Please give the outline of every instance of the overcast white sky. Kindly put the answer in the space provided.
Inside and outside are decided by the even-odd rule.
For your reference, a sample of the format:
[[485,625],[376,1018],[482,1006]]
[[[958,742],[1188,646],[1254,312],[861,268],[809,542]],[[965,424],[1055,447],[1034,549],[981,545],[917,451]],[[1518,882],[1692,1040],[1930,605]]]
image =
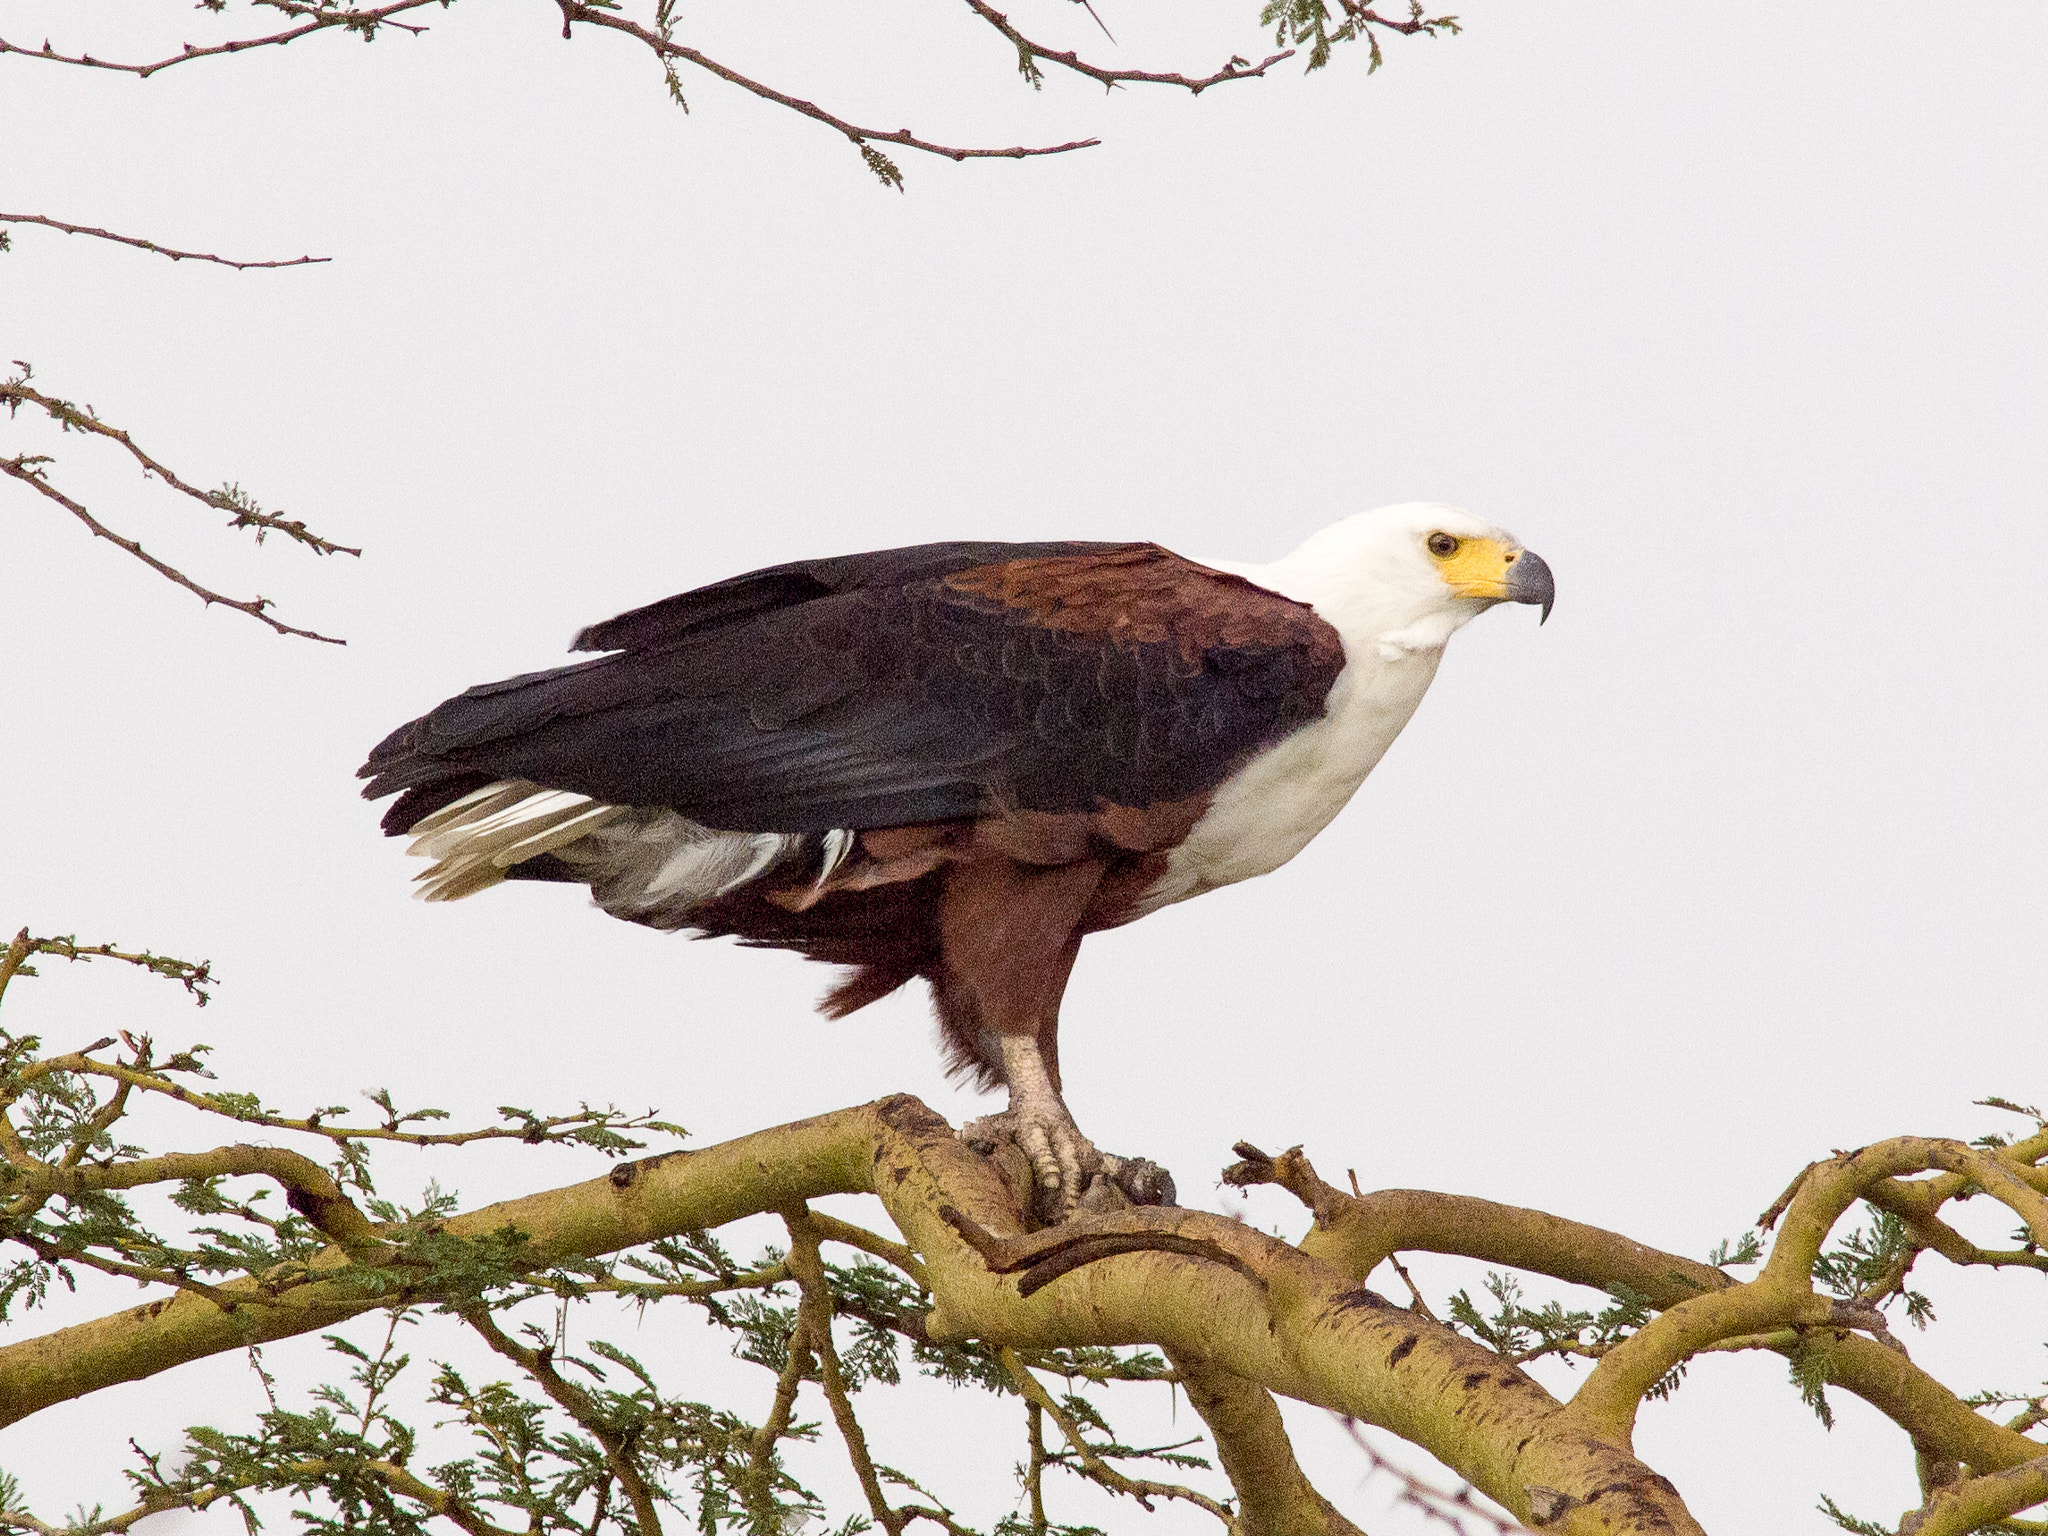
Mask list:
[[[668,939],[602,918],[570,890],[518,888],[426,909],[351,774],[383,732],[468,684],[555,663],[578,626],[670,592],[785,558],[949,537],[1149,537],[1194,556],[1265,560],[1345,512],[1407,498],[1459,502],[1514,531],[1558,573],[1555,618],[1497,611],[1460,635],[1418,717],[1348,812],[1288,869],[1089,941],[1061,1036],[1071,1102],[1097,1141],[1170,1164],[1188,1203],[1213,1204],[1231,1140],[1305,1145],[1328,1173],[1535,1204],[1695,1256],[1743,1227],[1810,1158],[1896,1132],[1975,1135],[1999,1123],[1972,1098],[2044,1096],[2042,484],[2048,483],[2048,103],[2039,84],[2048,13],[2012,2],[1934,16],[1862,5],[1469,7],[1462,38],[1397,43],[1370,79],[1360,57],[1189,98],[1052,79],[1034,95],[964,8],[810,5],[682,18],[691,41],[853,118],[971,143],[1106,139],[1085,154],[963,166],[905,154],[908,195],[883,191],[833,134],[697,76],[684,117],[633,47],[560,29],[537,1],[434,13],[427,37],[329,38],[135,80],[0,58],[10,137],[0,204],[236,256],[333,255],[331,266],[234,274],[27,229],[0,263],[0,346],[203,485],[229,479],[367,553],[359,564],[247,549],[111,457],[18,420],[4,450],[39,447],[104,516],[227,592],[263,591],[347,649],[284,640],[172,590],[25,492],[0,488],[7,805],[0,917],[215,960],[225,986],[203,1016],[124,978],[65,973],[10,998],[8,1023],[68,1046],[123,1024],[212,1041],[226,1076],[295,1108],[385,1083],[474,1119],[503,1103],[654,1102],[705,1141],[904,1089],[958,1120],[983,1108],[942,1081],[921,995],[830,1025],[809,1013],[826,975],[793,959]],[[1767,1355],[1703,1359],[1674,1401],[1646,1409],[1638,1444],[1712,1530],[1824,1531],[1819,1491],[1887,1523],[1915,1500],[1904,1438],[1849,1399],[1825,1433]],[[247,1371],[230,1360],[59,1410],[0,1435],[0,1457],[46,1508],[116,1498],[122,1440],[254,1410]],[[2038,1276],[1957,1276],[1931,1257],[1920,1274],[1944,1320],[1914,1351],[1961,1390],[2039,1382],[2048,1317]],[[1113,61],[1203,69],[1261,42],[1245,4],[1100,4],[1118,48],[1064,2],[1031,0],[1017,19]],[[137,56],[202,34],[193,12],[7,1],[0,37]],[[944,1489],[984,1524],[1008,1507],[1010,1462],[938,1396],[881,1435],[892,1462],[928,1431],[985,1457]],[[1381,1536],[1418,1529],[1316,1415],[1302,1414],[1304,1452],[1326,1491]],[[558,1155],[433,1166],[471,1201],[595,1171]],[[719,1368],[676,1366],[675,1389],[714,1392]],[[1300,1227],[1284,1201],[1258,1200],[1254,1219]],[[1069,1495],[1071,1518],[1134,1519]],[[1439,1296],[1466,1273],[1419,1266]]]

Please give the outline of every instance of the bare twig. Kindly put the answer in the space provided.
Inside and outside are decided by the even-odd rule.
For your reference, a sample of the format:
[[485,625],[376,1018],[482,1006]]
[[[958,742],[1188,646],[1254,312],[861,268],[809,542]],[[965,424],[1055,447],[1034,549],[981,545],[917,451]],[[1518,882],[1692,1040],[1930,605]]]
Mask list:
[[[906,129],[886,130],[858,125],[813,102],[788,94],[742,73],[673,37],[673,0],[658,0],[651,26],[621,15],[616,0],[556,0],[565,40],[578,22],[629,35],[650,49],[660,62],[670,97],[687,108],[676,67],[679,62],[698,67],[762,99],[808,117],[843,134],[856,146],[871,171],[887,185],[902,188],[902,172],[876,145],[891,145],[961,161],[972,158],[1022,158],[1065,153],[1098,145],[1096,138],[1033,146],[973,147],[940,143]],[[369,39],[389,25],[417,34],[427,29],[394,20],[397,15],[446,0],[396,0],[384,5],[341,9],[331,0],[257,0],[301,22],[275,33],[204,46],[186,45],[177,55],[141,63],[109,61],[87,53],[63,54],[46,42],[39,50],[0,40],[0,54],[17,54],[50,62],[147,76],[177,63],[288,43],[313,32],[340,29]],[[1216,85],[1261,77],[1297,52],[1285,46],[1256,63],[1234,56],[1208,75],[1103,66],[1029,38],[987,0],[965,0],[971,10],[1011,44],[1021,73],[1034,87],[1043,82],[1042,60],[1114,89],[1129,84],[1157,84],[1200,93]],[[1312,38],[1311,69],[1326,61],[1333,41],[1365,36],[1375,70],[1382,60],[1375,28],[1408,35],[1457,30],[1455,17],[1425,18],[1417,0],[1411,0],[1408,20],[1390,19],[1357,0],[1339,0],[1345,17],[1333,33],[1320,15],[1313,23],[1284,21],[1280,31]],[[32,216],[20,220],[114,239],[181,258],[223,260]],[[1115,40],[1089,0],[1079,0],[1113,44]],[[223,264],[238,266],[299,265],[316,258],[288,262]]]
[[339,645],[346,641],[289,625],[269,615],[272,600],[259,596],[246,600],[237,600],[208,589],[144,550],[140,543],[111,531],[82,505],[51,485],[42,466],[49,462],[46,456],[20,454],[10,458],[0,458],[0,472],[20,481],[61,506],[78,518],[94,535],[115,544],[169,580],[195,594],[208,606],[219,605],[253,616],[279,634],[302,637]]
[[[31,385],[32,367],[16,358],[17,375],[0,381],[0,403],[12,417],[25,405],[41,410],[63,430],[102,438],[122,446],[144,470],[189,497],[215,510],[228,512],[230,528],[253,528],[259,543],[274,531],[320,554],[361,554],[359,549],[339,545],[312,532],[302,521],[266,511],[236,485],[209,492],[190,484],[141,448],[126,431],[101,422],[92,410],[46,394]],[[82,522],[93,535],[113,543],[170,581],[197,595],[208,607],[216,604],[245,613],[280,633],[335,644],[345,643],[339,639],[289,625],[269,614],[272,602],[267,598],[235,599],[209,589],[149,552],[136,540],[117,534],[80,503],[51,484],[48,466],[53,462],[48,455],[21,453],[0,460],[0,471],[63,507]]]
[[291,259],[259,261],[240,261],[213,254],[181,250],[164,246],[143,238],[125,235],[102,228],[72,224],[39,215],[0,212],[0,224],[28,224],[46,227],[65,233],[86,235],[156,253],[175,261],[188,259],[221,265],[239,270],[278,268],[327,263],[332,258],[307,255]]
[[89,54],[63,55],[46,43],[39,49],[20,46],[0,38],[0,56],[14,54],[49,62],[132,74],[144,79],[163,69],[203,58],[238,53],[265,46],[280,46],[316,32],[339,29],[368,39],[387,25],[417,35],[428,29],[392,20],[397,15],[433,4],[447,5],[451,0],[395,0],[382,6],[342,9],[308,0],[264,0],[273,9],[307,19],[300,25],[271,34],[204,46],[184,45],[180,53],[151,62],[129,63],[96,58]]
[[1272,54],[1256,65],[1236,56],[1208,76],[1191,77],[1181,73],[1107,68],[1086,62],[1073,50],[1055,50],[1030,40],[1013,25],[1007,16],[983,0],[965,0],[966,5],[1017,48],[1020,70],[1035,86],[1041,77],[1034,61],[1045,60],[1112,88],[1127,84],[1156,84],[1181,87],[1196,95],[1217,84],[1262,77],[1274,66],[1294,56],[1294,48]]
[[45,394],[28,384],[33,372],[29,364],[17,359],[18,376],[0,382],[0,404],[13,416],[24,404],[40,408],[66,432],[76,432],[113,441],[128,451],[145,472],[209,508],[230,513],[229,528],[254,528],[259,545],[272,531],[312,550],[316,555],[345,554],[360,557],[361,548],[339,545],[311,531],[303,521],[264,511],[235,485],[209,492],[187,482],[139,446],[128,432],[101,421],[89,407],[82,409],[71,402]]
[[856,125],[809,101],[794,97],[742,74],[699,51],[632,20],[578,0],[559,0],[566,37],[571,23],[580,22],[634,37],[663,61],[684,60],[763,99],[785,107],[839,131],[862,150],[870,166],[885,182],[901,187],[901,175],[886,158],[870,151],[872,143],[885,143],[961,161],[971,158],[1022,158],[1062,153],[1097,146],[1101,140],[1093,138],[1051,145],[981,148],[947,145],[919,137],[909,129],[883,130]]

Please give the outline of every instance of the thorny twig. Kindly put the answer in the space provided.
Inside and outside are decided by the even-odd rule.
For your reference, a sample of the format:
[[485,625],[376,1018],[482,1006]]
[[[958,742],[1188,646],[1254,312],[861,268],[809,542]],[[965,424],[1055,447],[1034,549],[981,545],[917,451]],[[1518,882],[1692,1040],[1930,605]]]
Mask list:
[[346,644],[344,640],[286,624],[268,614],[274,602],[260,596],[247,600],[233,599],[200,585],[180,571],[148,553],[139,542],[117,534],[95,518],[88,509],[50,484],[44,466],[50,462],[47,456],[22,454],[0,460],[0,472],[20,481],[61,506],[78,518],[94,535],[117,545],[175,584],[197,595],[205,605],[221,605],[258,619],[279,634],[307,638],[333,644]]
[[107,1062],[81,1051],[48,1058],[23,1069],[23,1078],[32,1079],[55,1072],[102,1077],[243,1123],[328,1137],[337,1144],[361,1141],[392,1141],[414,1146],[459,1146],[481,1141],[508,1140],[539,1144],[579,1139],[577,1132],[658,1130],[680,1135],[680,1128],[646,1115],[628,1116],[614,1110],[583,1107],[575,1113],[542,1117],[501,1107],[501,1113],[518,1123],[451,1132],[428,1132],[408,1128],[409,1122],[422,1118],[443,1118],[439,1111],[400,1115],[383,1093],[365,1095],[388,1113],[383,1125],[328,1125],[323,1117],[342,1111],[340,1106],[318,1110],[305,1117],[292,1117],[265,1110],[242,1095],[215,1095],[194,1091],[160,1074],[164,1071],[204,1072],[193,1053],[183,1053],[168,1060],[159,1071],[150,1071],[147,1059],[148,1037],[135,1037],[146,1058],[139,1063]]
[[40,953],[75,962],[102,958],[120,961],[181,983],[201,1007],[210,1000],[207,988],[215,984],[210,961],[195,963],[146,951],[124,952],[111,943],[80,946],[74,936],[34,937],[24,926],[0,955],[0,997],[16,974],[34,976],[38,972],[25,962]]

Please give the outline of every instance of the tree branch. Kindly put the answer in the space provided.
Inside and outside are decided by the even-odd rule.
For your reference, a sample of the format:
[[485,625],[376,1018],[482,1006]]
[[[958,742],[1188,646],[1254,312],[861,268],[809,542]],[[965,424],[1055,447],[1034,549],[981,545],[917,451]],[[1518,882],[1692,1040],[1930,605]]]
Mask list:
[[259,545],[269,533],[277,532],[321,555],[340,554],[361,557],[361,548],[343,546],[317,535],[302,521],[263,511],[247,494],[232,486],[215,491],[203,490],[187,482],[136,444],[127,431],[109,426],[88,410],[30,387],[31,365],[16,359],[16,366],[23,371],[14,378],[0,382],[0,404],[13,416],[23,404],[39,407],[64,430],[101,437],[119,444],[140,464],[146,475],[152,475],[187,496],[211,508],[230,513],[230,529],[254,528]]
[[1131,1478],[1107,1462],[1088,1441],[1073,1417],[1064,1411],[1013,1348],[1001,1349],[1003,1364],[1026,1401],[1033,1404],[1058,1427],[1080,1467],[1082,1475],[1112,1493],[1132,1497],[1150,1513],[1152,1498],[1167,1498],[1191,1503],[1222,1520],[1228,1530],[1233,1524],[1230,1507],[1187,1487]]
[[199,584],[143,549],[139,542],[120,536],[96,519],[85,507],[51,485],[41,466],[49,462],[48,457],[24,454],[0,459],[0,472],[20,481],[73,514],[95,535],[120,547],[175,584],[195,594],[208,606],[217,604],[250,615],[282,635],[297,636],[334,644],[346,644],[343,640],[286,624],[267,613],[274,603],[260,596],[247,600],[232,599]]
[[[1622,1448],[1570,1421],[1538,1384],[1479,1345],[1417,1318],[1282,1242],[1206,1212],[1130,1212],[1131,1230],[1154,1233],[1159,1218],[1177,1215],[1179,1232],[1252,1268],[1257,1283],[1230,1265],[1149,1250],[1115,1253],[1068,1273],[1025,1300],[1011,1280],[992,1273],[938,1212],[947,1205],[992,1234],[1023,1232],[1015,1192],[924,1105],[902,1096],[697,1150],[639,1160],[600,1178],[450,1218],[438,1228],[445,1238],[498,1241],[498,1251],[531,1270],[842,1193],[876,1193],[927,1269],[936,1303],[926,1326],[935,1344],[971,1338],[1018,1349],[1150,1341],[1172,1350],[1201,1353],[1216,1369],[1386,1428],[1436,1455],[1496,1500],[1526,1517],[1533,1488],[1583,1500],[1604,1489],[1602,1509],[1633,1508],[1629,1521],[1603,1529],[1698,1534],[1675,1492]],[[229,1348],[319,1329],[379,1304],[340,1274],[347,1257],[333,1249],[310,1262],[307,1282],[273,1304],[225,1316],[215,1304],[182,1296],[0,1348],[0,1420],[11,1422],[54,1402]],[[1574,1510],[1556,1528],[1572,1536],[1604,1527]]]
[[819,1250],[820,1233],[806,1206],[798,1205],[780,1213],[791,1238],[789,1264],[801,1290],[795,1336],[792,1340],[793,1358],[799,1338],[817,1363],[820,1382],[873,1518],[892,1536],[899,1536],[911,1516],[889,1504],[851,1400],[831,1332],[832,1307],[831,1294]]
[[89,1191],[125,1190],[162,1182],[254,1175],[270,1178],[286,1191],[289,1203],[356,1263],[376,1264],[391,1251],[367,1217],[348,1198],[327,1170],[294,1151],[241,1144],[198,1153],[175,1153],[87,1166],[9,1165],[0,1175],[0,1190],[15,1198],[76,1197]]
[[578,1131],[596,1129],[681,1131],[649,1115],[627,1116],[619,1111],[584,1108],[572,1114],[523,1119],[514,1124],[451,1132],[432,1132],[409,1129],[395,1116],[383,1126],[327,1125],[324,1110],[305,1117],[282,1116],[235,1099],[194,1090],[144,1065],[101,1061],[82,1051],[43,1059],[22,1070],[24,1082],[63,1072],[104,1078],[173,1100],[194,1109],[246,1124],[325,1137],[337,1145],[361,1141],[390,1141],[418,1147],[455,1146],[490,1140],[516,1140],[530,1145],[572,1140]]
[[[351,1460],[345,1466],[329,1459],[313,1458],[290,1463],[285,1471],[308,1480],[344,1470],[374,1478],[390,1490],[447,1519],[470,1536],[531,1536],[531,1532],[517,1532],[490,1523],[458,1498],[419,1479],[400,1465],[380,1460]],[[153,1486],[142,1502],[123,1513],[79,1524],[52,1526],[23,1511],[0,1511],[0,1528],[28,1532],[35,1536],[120,1536],[145,1518],[179,1508],[201,1513],[213,1504],[256,1485],[254,1478],[220,1482],[185,1497]]]
[[965,0],[966,5],[1017,48],[1020,71],[1035,86],[1042,77],[1034,62],[1041,59],[1113,88],[1124,84],[1145,83],[1181,87],[1196,95],[1212,86],[1233,81],[1262,77],[1274,66],[1294,56],[1295,49],[1280,50],[1254,66],[1242,58],[1233,58],[1208,76],[1192,77],[1180,73],[1106,68],[1087,63],[1072,50],[1054,50],[1032,41],[1015,28],[1007,16],[983,0]]
[[1266,1390],[1182,1353],[1168,1352],[1191,1403],[1210,1431],[1222,1467],[1239,1497],[1233,1536],[1365,1536],[1311,1485],[1299,1466],[1276,1403]]
[[564,1378],[554,1367],[551,1348],[527,1349],[503,1331],[486,1307],[476,1307],[463,1310],[462,1318],[498,1354],[520,1366],[556,1404],[599,1442],[608,1469],[631,1501],[641,1536],[663,1536],[655,1494],[645,1480],[633,1456],[629,1440],[610,1422],[589,1394]]
[[[1345,1256],[1344,1240],[1378,1251],[1329,1187],[1295,1178],[1328,1217],[1299,1249],[1216,1215],[1191,1211],[1145,1210],[1081,1217],[1049,1233],[1026,1234],[1017,1191],[916,1100],[900,1097],[707,1148],[624,1163],[608,1176],[451,1218],[436,1227],[445,1239],[494,1242],[495,1261],[532,1271],[840,1193],[876,1193],[922,1265],[934,1303],[922,1330],[935,1345],[971,1339],[1020,1351],[1148,1341],[1212,1370],[1385,1428],[1439,1457],[1518,1517],[1566,1531],[1697,1531],[1671,1487],[1633,1459],[1625,1439],[1635,1404],[1627,1389],[1660,1376],[1674,1352],[1732,1340],[1731,1318],[1783,1315],[1826,1329],[1877,1325],[1872,1308],[1813,1296],[1809,1281],[1819,1242],[1859,1189],[1927,1167],[1953,1172],[2023,1208],[2038,1198],[2004,1155],[1926,1138],[1902,1138],[1819,1166],[1792,1199],[1768,1276],[1799,1276],[1788,1307],[1782,1281],[1738,1287],[1719,1271],[1638,1246],[1621,1255],[1670,1308],[1609,1352],[1569,1411],[1500,1355],[1362,1287]],[[251,1281],[222,1285],[212,1299],[181,1295],[0,1349],[0,1415],[11,1421],[43,1406],[220,1350],[308,1331],[389,1302],[352,1280],[339,1247],[311,1260],[300,1286],[251,1309]],[[1967,1463],[1979,1477],[2038,1460],[2041,1444],[1972,1411],[1892,1347],[1847,1335],[1827,1350],[1829,1377],[1881,1407],[1930,1455]],[[1490,1242],[1555,1232],[1498,1206]],[[1416,1221],[1437,1219],[1445,1208],[1407,1199],[1394,1203]],[[790,1387],[801,1377],[807,1340],[796,1338]],[[1699,1317],[1703,1305],[1739,1301],[1728,1316]],[[1042,1273],[1032,1294],[1003,1272]],[[1781,1346],[1752,1327],[1741,1339]]]
[[80,946],[74,936],[34,937],[24,926],[0,957],[0,997],[4,997],[7,986],[16,974],[33,976],[38,973],[24,962],[37,955],[47,955],[73,962],[107,959],[117,960],[181,983],[201,1007],[209,1001],[208,987],[215,984],[208,961],[196,963],[145,951],[124,953],[111,943]]
[[[867,154],[872,143],[886,143],[960,161],[971,158],[1022,158],[1064,153],[1100,145],[1101,140],[1093,138],[1052,145],[975,148],[943,144],[918,137],[910,129],[883,130],[856,125],[809,101],[794,97],[742,74],[699,51],[628,18],[577,0],[558,0],[564,17],[564,36],[568,35],[570,23],[579,22],[633,37],[666,63],[680,59],[762,98],[836,129]],[[901,188],[901,175],[887,159],[876,154],[867,163],[887,183]]]
[[397,0],[382,6],[336,9],[329,0],[258,0],[263,4],[288,15],[308,17],[303,24],[272,34],[204,46],[184,45],[180,53],[162,59],[138,64],[97,59],[89,54],[65,55],[54,51],[46,41],[40,50],[16,45],[0,38],[0,56],[14,54],[54,63],[128,73],[144,79],[163,69],[208,57],[235,54],[262,47],[283,45],[316,32],[338,29],[370,39],[386,25],[417,35],[427,28],[396,22],[393,17],[434,3],[445,7],[453,0]]
[[43,226],[69,234],[80,234],[126,245],[162,255],[174,261],[191,260],[217,264],[240,270],[279,268],[328,263],[333,258],[306,256],[282,260],[250,261],[235,260],[212,254],[187,251],[163,246],[143,238],[124,235],[101,228],[71,224],[39,215],[0,212],[0,224],[26,224]]
[[2028,1463],[1953,1483],[1935,1493],[1920,1510],[1908,1515],[1901,1523],[1899,1536],[1966,1536],[1975,1531],[2003,1529],[1999,1522],[2048,1500],[2048,1454]]
[[1683,1301],[1663,1312],[1601,1359],[1573,1400],[1573,1412],[1608,1433],[1627,1438],[1643,1395],[1679,1363],[1715,1341],[1792,1325],[1822,1326],[1846,1322],[1837,1304],[1813,1292],[1813,1270],[1828,1235],[1848,1207],[1878,1183],[1934,1168],[1963,1175],[2023,1217],[2037,1245],[2048,1246],[2048,1202],[1996,1157],[1956,1141],[1902,1136],[1809,1167],[1783,1208],[1783,1223],[1764,1270],[1752,1281]]
[[[1717,1267],[1649,1247],[1612,1232],[1544,1213],[1471,1197],[1412,1190],[1385,1190],[1353,1197],[1324,1182],[1297,1148],[1273,1158],[1242,1142],[1235,1148],[1243,1161],[1224,1171],[1225,1182],[1241,1185],[1272,1182],[1288,1189],[1314,1212],[1315,1225],[1299,1244],[1302,1251],[1340,1268],[1361,1284],[1397,1251],[1425,1251],[1476,1259],[1607,1291],[1619,1286],[1642,1296],[1652,1308],[1667,1309],[1700,1295],[1730,1290],[1741,1283]],[[1982,1467],[2005,1467],[2037,1456],[2039,1444],[1987,1419],[1894,1348],[1854,1335],[1836,1339],[1825,1355],[1827,1381],[1862,1398],[1913,1435],[1951,1458]],[[1799,1346],[1796,1332],[1776,1331],[1731,1335],[1704,1348],[1767,1348],[1788,1356]],[[1959,1194],[1968,1182],[1945,1175],[1934,1181],[1872,1185],[1872,1194],[1936,1187]],[[2048,1142],[2038,1135],[2004,1150],[2012,1164],[2048,1153]],[[1770,1216],[1774,1221],[1806,1178],[1805,1172]]]

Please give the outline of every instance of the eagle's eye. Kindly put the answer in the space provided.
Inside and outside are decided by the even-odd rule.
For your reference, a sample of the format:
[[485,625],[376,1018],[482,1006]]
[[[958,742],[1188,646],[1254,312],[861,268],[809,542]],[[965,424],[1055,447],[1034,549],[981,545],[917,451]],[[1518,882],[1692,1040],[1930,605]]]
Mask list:
[[1457,538],[1440,531],[1431,534],[1426,541],[1426,546],[1431,554],[1439,558],[1446,558],[1454,554],[1458,550],[1460,542]]

